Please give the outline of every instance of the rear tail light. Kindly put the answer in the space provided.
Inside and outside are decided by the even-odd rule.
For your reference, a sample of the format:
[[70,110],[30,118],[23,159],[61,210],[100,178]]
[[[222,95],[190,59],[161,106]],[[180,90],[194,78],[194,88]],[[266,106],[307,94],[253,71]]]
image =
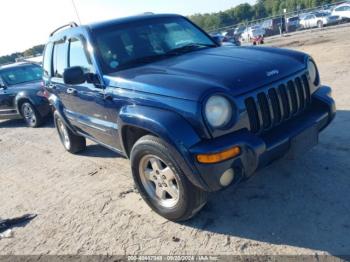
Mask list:
[[41,81],[40,85],[40,89],[37,93],[37,96],[48,98],[50,94],[49,93],[45,88],[45,82],[43,81]]

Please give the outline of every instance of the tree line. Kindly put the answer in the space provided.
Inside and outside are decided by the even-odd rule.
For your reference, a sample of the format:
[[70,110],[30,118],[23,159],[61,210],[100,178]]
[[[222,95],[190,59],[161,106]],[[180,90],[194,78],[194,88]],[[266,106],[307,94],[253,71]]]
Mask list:
[[215,13],[197,14],[191,15],[189,18],[195,23],[201,27],[208,31],[215,29],[255,20],[261,19],[266,17],[282,15],[285,8],[287,12],[291,12],[309,8],[312,8],[320,6],[335,3],[340,1],[338,0],[258,0],[256,4],[252,5],[245,3],[229,9],[228,10]]
[[16,59],[18,59],[24,57],[28,57],[40,55],[42,54],[44,49],[44,45],[37,45],[33,47],[24,51],[25,52],[19,52],[13,53],[9,55],[1,56],[0,59],[0,65],[5,64],[12,63],[16,61]]

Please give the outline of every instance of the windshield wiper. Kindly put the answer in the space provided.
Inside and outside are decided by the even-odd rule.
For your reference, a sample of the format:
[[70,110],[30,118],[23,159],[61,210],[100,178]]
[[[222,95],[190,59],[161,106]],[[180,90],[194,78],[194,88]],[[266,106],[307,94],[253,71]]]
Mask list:
[[166,52],[166,54],[180,54],[184,52],[189,52],[200,49],[200,48],[211,47],[215,47],[217,46],[213,44],[195,43],[191,43],[180,47],[172,49]]
[[158,55],[154,55],[137,58],[129,61],[118,66],[118,69],[124,69],[132,66],[144,64],[150,63],[158,60],[170,56],[167,54],[156,54]]

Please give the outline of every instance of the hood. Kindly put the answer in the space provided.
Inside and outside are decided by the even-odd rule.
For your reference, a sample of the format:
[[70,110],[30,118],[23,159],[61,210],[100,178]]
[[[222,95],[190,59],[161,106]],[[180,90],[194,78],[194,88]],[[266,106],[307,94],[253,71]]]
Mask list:
[[225,47],[211,48],[190,53],[130,69],[123,70],[104,77],[108,85],[145,92],[198,101],[204,95],[209,92],[230,92],[231,95],[237,96],[255,89],[282,79],[306,68],[305,59],[306,55],[302,53],[285,49],[254,47],[229,47]]

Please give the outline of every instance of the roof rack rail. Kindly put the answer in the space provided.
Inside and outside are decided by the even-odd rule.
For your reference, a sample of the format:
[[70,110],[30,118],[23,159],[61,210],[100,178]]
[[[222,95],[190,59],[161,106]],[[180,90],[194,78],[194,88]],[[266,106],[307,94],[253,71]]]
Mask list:
[[69,24],[66,24],[60,27],[59,27],[53,31],[50,35],[50,37],[52,36],[58,31],[66,27],[72,27],[70,28],[77,27],[78,27],[78,24],[74,22],[70,22]]

